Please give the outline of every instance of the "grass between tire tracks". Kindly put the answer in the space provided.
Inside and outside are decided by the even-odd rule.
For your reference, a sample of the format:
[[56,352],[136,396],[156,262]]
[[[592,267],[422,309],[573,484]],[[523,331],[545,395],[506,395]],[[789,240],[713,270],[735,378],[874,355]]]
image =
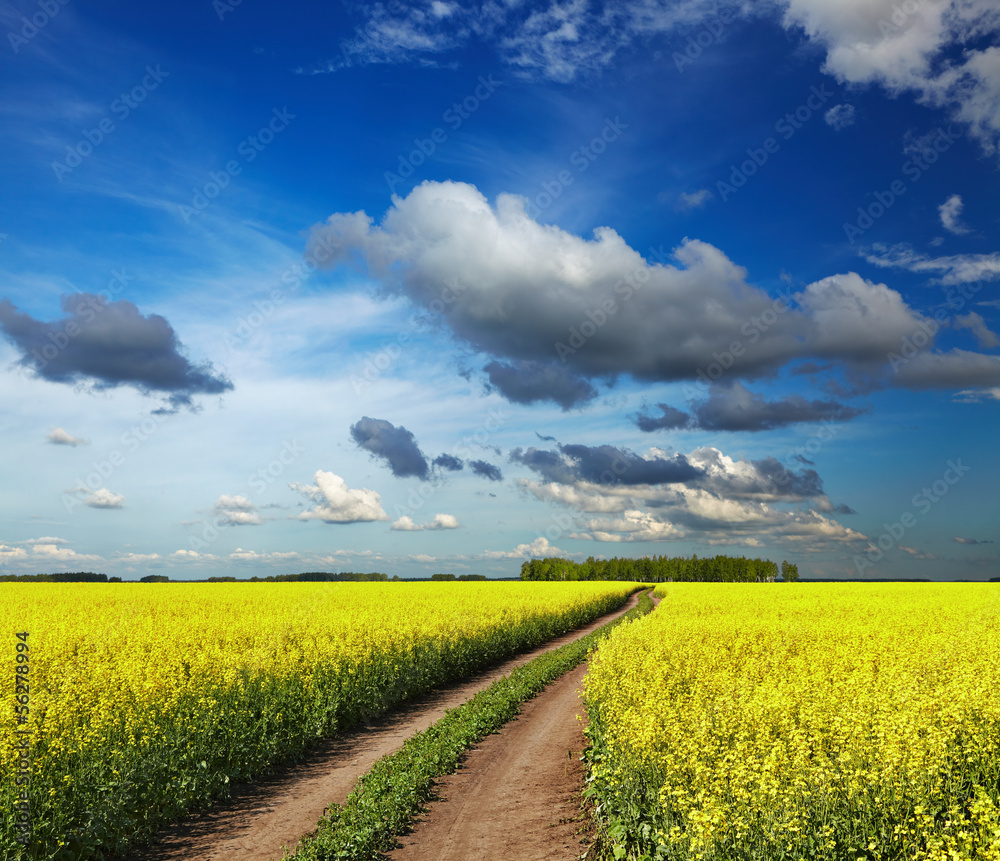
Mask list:
[[647,614],[654,606],[647,591],[632,610],[582,638],[544,654],[504,676],[460,706],[447,712],[437,723],[407,740],[399,751],[381,759],[359,781],[343,805],[330,805],[314,834],[301,840],[292,854],[284,857],[304,861],[376,861],[398,845],[397,836],[405,832],[425,809],[424,805],[431,797],[435,779],[454,771],[468,748],[489,735],[498,731],[520,712],[520,704],[534,697],[546,686],[585,660],[589,653],[614,626]]

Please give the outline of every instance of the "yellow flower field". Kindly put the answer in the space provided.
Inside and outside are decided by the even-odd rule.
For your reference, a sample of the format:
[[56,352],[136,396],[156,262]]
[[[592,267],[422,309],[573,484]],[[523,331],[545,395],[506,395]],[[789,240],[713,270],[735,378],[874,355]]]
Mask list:
[[[124,848],[186,811],[226,794],[227,786],[301,754],[309,742],[376,715],[412,695],[568,631],[622,604],[634,583],[474,583],[8,584],[0,585],[1,655],[9,677],[0,694],[0,858],[97,858]],[[31,825],[30,846],[19,843],[18,814]],[[21,756],[15,743],[27,738],[31,755]]]
[[698,859],[955,859],[1000,859],[1000,584],[663,584],[656,589],[664,600],[651,616],[613,631],[591,661],[585,690],[592,742],[590,787],[615,858]]

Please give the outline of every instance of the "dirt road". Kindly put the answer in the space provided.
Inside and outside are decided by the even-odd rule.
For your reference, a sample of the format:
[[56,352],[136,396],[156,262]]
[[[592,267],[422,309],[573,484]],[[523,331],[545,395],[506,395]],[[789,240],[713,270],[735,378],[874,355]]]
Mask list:
[[[235,787],[232,800],[161,831],[157,845],[130,855],[127,861],[277,861],[282,858],[284,846],[293,847],[303,835],[313,832],[327,805],[344,801],[360,776],[367,772],[376,760],[399,749],[408,737],[431,726],[446,713],[515,668],[546,651],[583,636],[635,606],[639,598],[634,594],[623,608],[565,636],[511,660],[483,674],[437,690],[407,704],[378,723],[324,742],[301,764],[251,786]],[[546,690],[545,694],[571,677],[572,673]],[[576,686],[570,683],[570,689],[574,697]]]
[[430,805],[428,816],[400,840],[404,847],[388,854],[395,861],[471,861],[475,859],[508,859],[512,861],[541,861],[545,859],[573,860],[584,852],[579,794],[584,775],[580,756],[586,742],[577,715],[583,711],[578,692],[587,668],[581,664],[524,705],[520,716],[506,725],[500,734],[489,736],[467,755],[462,769],[442,779],[435,790],[442,800]]
[[401,842],[403,847],[388,854],[392,861],[478,861],[483,858],[510,861],[575,861],[584,853],[592,835],[581,812],[581,791],[585,774],[580,758],[586,743],[583,733],[585,711],[579,694],[587,668],[584,663],[552,684],[535,698],[525,703],[519,716],[467,754],[461,769],[439,781],[435,789],[440,800],[429,805],[428,813]]

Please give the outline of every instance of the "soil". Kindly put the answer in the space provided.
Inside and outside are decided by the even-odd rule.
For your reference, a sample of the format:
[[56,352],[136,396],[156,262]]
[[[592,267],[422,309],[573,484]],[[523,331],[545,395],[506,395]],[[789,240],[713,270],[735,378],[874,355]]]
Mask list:
[[392,861],[477,861],[481,859],[503,859],[511,861],[575,861],[585,854],[593,836],[590,818],[583,811],[584,766],[580,759],[585,746],[586,713],[580,695],[587,667],[584,663],[563,676],[523,706],[520,715],[468,752],[460,769],[436,782],[438,800],[430,805],[427,813],[401,841],[402,847],[388,854]]
[[[253,784],[234,786],[232,799],[162,830],[153,846],[132,852],[126,861],[279,861],[302,837],[313,832],[329,803],[343,803],[357,781],[378,759],[399,749],[408,737],[423,730],[504,675],[542,653],[582,637],[636,605],[639,596],[634,594],[620,610],[478,675],[438,689],[401,706],[379,722],[319,743],[303,762]],[[467,829],[471,817],[480,816],[482,827],[493,836],[471,845],[465,838],[428,836],[430,841],[443,839],[448,855],[434,852],[402,858],[571,858],[581,854],[520,854],[512,847],[509,855],[491,823],[494,814],[512,827],[515,820],[501,810],[539,808],[546,823],[534,825],[539,852],[546,827],[566,814],[567,821],[578,814],[578,793],[582,780],[582,767],[578,760],[583,747],[582,726],[575,716],[581,708],[577,691],[586,668],[578,667],[523,706],[521,716],[469,754],[465,768],[452,777],[479,782],[468,793],[461,810],[439,814],[453,819],[456,829]],[[568,846],[578,825],[569,821],[543,838],[545,842],[560,841]],[[509,836],[528,849],[528,827],[517,825],[518,834]],[[457,798],[447,779],[441,783],[441,796]],[[517,742],[501,741],[513,733],[521,736]],[[448,806],[434,804],[432,818]],[[453,854],[468,845],[472,854]],[[412,843],[419,831],[403,839]]]

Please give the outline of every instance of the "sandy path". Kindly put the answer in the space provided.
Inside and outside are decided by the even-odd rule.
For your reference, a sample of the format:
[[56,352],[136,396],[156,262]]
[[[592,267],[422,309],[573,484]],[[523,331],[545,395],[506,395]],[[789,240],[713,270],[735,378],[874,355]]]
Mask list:
[[508,661],[484,673],[434,691],[404,705],[379,722],[323,742],[309,756],[308,760],[275,776],[250,785],[235,786],[232,800],[160,831],[156,845],[129,855],[127,861],[277,861],[283,857],[283,847],[293,847],[303,835],[313,832],[327,805],[344,802],[357,780],[381,757],[394,752],[412,735],[429,727],[446,713],[515,668],[542,653],[582,637],[638,604],[638,592],[619,610],[602,617],[591,624]]
[[438,781],[436,792],[442,800],[430,805],[428,816],[400,840],[404,847],[388,854],[393,861],[461,861],[468,859],[503,859],[511,861],[541,861],[545,859],[577,859],[583,853],[579,794],[584,774],[580,756],[585,744],[581,721],[576,718],[582,709],[578,692],[587,668],[582,664],[549,686],[543,693],[523,706],[521,715],[506,725],[500,734],[489,736],[467,754],[462,769]]
[[401,838],[402,847],[388,854],[392,861],[471,861],[481,859],[503,859],[507,861],[574,861],[581,857],[592,837],[581,811],[581,791],[586,771],[579,759],[586,743],[583,733],[585,712],[580,693],[588,665],[581,664],[523,705],[520,715],[467,754],[460,770],[436,782],[438,799],[410,833]]

